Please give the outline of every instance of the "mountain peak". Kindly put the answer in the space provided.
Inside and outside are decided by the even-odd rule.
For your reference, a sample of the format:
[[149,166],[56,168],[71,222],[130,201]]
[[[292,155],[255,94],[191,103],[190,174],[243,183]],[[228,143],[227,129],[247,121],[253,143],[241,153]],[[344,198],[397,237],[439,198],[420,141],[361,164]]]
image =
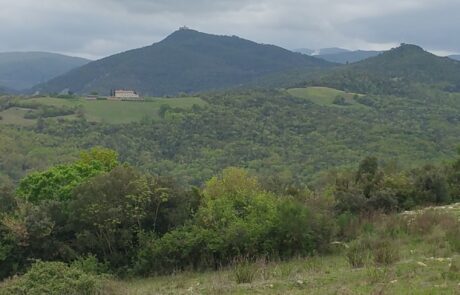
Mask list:
[[141,93],[151,95],[172,95],[182,92],[190,93],[241,86],[266,76],[299,69],[309,71],[336,65],[320,59],[295,53],[276,46],[261,44],[234,36],[213,35],[186,28],[181,28],[170,35],[160,42],[146,47],[132,50],[90,63],[86,66],[38,86],[33,90],[39,90],[46,93],[53,92],[59,92],[66,88],[76,93],[88,93],[92,92],[105,93],[110,89],[122,87],[134,89]]
[[186,27],[182,27],[172,33],[164,39],[161,43],[175,42],[186,41],[194,40],[209,37],[218,37],[213,35],[205,33]]
[[391,53],[403,53],[430,54],[430,53],[426,51],[421,47],[417,45],[411,44],[402,43],[399,47],[394,48],[389,51]]

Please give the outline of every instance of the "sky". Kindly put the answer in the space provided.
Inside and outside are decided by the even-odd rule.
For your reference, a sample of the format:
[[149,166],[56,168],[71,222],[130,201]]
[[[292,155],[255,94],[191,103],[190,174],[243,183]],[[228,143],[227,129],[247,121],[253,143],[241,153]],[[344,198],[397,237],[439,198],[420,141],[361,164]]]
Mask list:
[[385,50],[397,46],[401,43],[417,44],[439,55],[444,55],[460,52],[460,40],[458,28],[460,28],[460,0],[454,0],[70,0],[0,0],[0,52],[11,51],[48,51],[95,59],[158,42],[183,25],[199,31],[221,35],[235,35],[261,43],[274,44],[288,49],[338,47],[353,49]]

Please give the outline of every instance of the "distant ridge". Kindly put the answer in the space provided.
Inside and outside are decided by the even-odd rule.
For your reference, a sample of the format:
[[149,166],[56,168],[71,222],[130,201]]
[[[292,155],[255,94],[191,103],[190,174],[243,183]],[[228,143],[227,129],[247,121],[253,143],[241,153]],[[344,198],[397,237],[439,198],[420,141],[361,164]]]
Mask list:
[[305,49],[307,48],[300,49],[296,49],[293,51],[323,59],[330,62],[342,64],[353,63],[361,61],[368,58],[376,56],[384,51],[355,50],[355,51],[346,49],[333,47],[334,48],[325,48],[317,50]]
[[329,67],[335,65],[326,61],[286,50],[277,46],[260,44],[234,36],[220,36],[202,33],[194,30],[186,29],[180,29],[158,43],[142,48],[132,50],[111,56],[88,64],[43,84],[34,87],[33,91],[37,90],[48,93],[53,92],[61,92],[64,88],[77,93],[84,93],[97,92],[101,94],[106,94],[113,88],[125,88],[134,89],[144,95],[171,95],[183,92],[195,92],[239,86],[261,77],[296,68],[300,68],[304,70]]
[[81,58],[52,53],[42,52],[8,52],[4,53],[0,53],[0,85],[11,89],[22,90],[29,88],[35,85],[49,80],[65,73],[72,69],[79,67],[89,62],[88,60]]
[[430,53],[415,45],[403,44],[401,46],[390,50],[378,55],[356,63],[345,66],[324,74],[319,78],[312,79],[313,83],[319,84],[345,90],[351,90],[356,92],[365,93],[373,92],[376,93],[395,93],[403,91],[407,91],[412,83],[419,83],[436,86],[449,91],[460,91],[460,62],[454,60],[446,57],[440,57]]
[[316,56],[318,57],[331,62],[339,63],[344,64],[349,63],[353,63],[361,61],[369,58],[374,57],[382,53],[384,51],[372,51],[358,50],[356,51],[351,51],[332,54],[323,54]]

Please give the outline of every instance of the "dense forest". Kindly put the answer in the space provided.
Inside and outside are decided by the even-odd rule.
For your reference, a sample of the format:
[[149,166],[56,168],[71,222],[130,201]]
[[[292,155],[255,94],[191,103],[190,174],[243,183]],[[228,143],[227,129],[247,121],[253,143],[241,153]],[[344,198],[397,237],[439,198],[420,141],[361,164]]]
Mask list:
[[[2,148],[0,172],[2,182],[16,182],[28,172],[75,159],[79,150],[98,145],[112,148],[120,154],[120,159],[148,172],[177,177],[181,183],[198,185],[219,171],[229,166],[245,167],[256,174],[286,178],[297,183],[310,184],[321,177],[321,172],[354,164],[366,155],[374,155],[384,160],[386,164],[409,168],[428,162],[452,159],[458,144],[460,99],[459,95],[426,88],[420,86],[411,98],[388,95],[368,95],[352,96],[349,103],[344,105],[315,103],[308,99],[294,96],[285,90],[227,92],[202,95],[207,104],[186,109],[164,105],[157,116],[126,124],[114,124],[87,122],[84,113],[74,119],[54,119],[52,115],[78,112],[78,109],[49,107],[33,110],[28,116],[41,116],[34,124],[27,126],[0,125]],[[4,98],[4,108],[17,105]]]

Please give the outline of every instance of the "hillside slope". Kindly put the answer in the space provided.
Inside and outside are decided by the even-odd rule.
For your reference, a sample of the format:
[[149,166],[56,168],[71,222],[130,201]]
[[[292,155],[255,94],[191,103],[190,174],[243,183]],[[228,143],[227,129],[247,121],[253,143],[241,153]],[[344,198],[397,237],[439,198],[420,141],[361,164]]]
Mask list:
[[259,77],[295,68],[311,69],[327,67],[333,64],[322,60],[289,51],[276,46],[259,44],[233,36],[219,36],[202,33],[187,29],[181,29],[160,42],[146,47],[125,52],[91,63],[35,88],[42,92],[59,92],[65,89],[78,93],[98,92],[105,95],[113,88],[132,88],[144,95],[157,95],[176,94],[182,92],[193,92],[239,86]]
[[444,57],[440,57],[425,51],[421,48],[414,45],[402,44],[401,46],[366,60],[335,69],[322,75],[318,78],[315,78],[309,83],[318,86],[327,86],[353,92],[362,93],[407,94],[411,87],[417,84],[422,84],[444,90],[451,91],[460,91],[460,62]]
[[5,53],[0,53],[0,84],[6,88],[18,90],[23,90],[56,77],[65,73],[72,69],[79,67],[89,62],[90,61],[82,58],[66,56],[65,55],[42,52],[9,52]]
[[349,63],[353,63],[361,61],[369,58],[374,57],[382,53],[381,51],[372,51],[356,50],[358,51],[353,51],[337,53],[333,54],[321,54],[316,57],[318,57],[331,62],[343,64]]

